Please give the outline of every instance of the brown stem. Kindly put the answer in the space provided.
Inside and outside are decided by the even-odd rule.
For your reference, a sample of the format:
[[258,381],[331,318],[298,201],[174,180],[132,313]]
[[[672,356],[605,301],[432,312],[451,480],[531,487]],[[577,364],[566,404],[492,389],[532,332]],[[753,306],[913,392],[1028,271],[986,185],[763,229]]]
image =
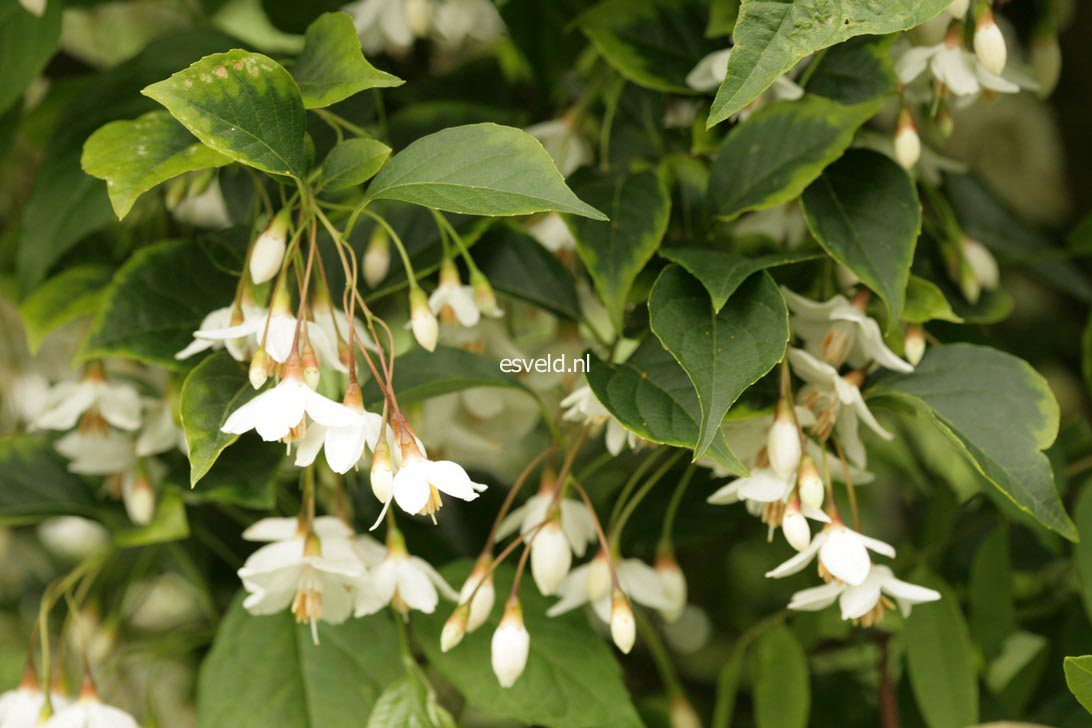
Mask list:
[[879,660],[880,677],[878,686],[881,717],[881,724],[883,728],[900,728],[898,700],[889,669],[889,636],[885,633],[879,640],[880,655]]

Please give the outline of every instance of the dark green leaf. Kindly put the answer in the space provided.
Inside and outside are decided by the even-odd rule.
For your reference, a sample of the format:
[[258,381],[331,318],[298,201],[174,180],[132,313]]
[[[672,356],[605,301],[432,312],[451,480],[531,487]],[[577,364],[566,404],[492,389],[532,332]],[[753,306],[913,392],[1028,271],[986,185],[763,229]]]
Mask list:
[[[519,380],[510,374],[502,372],[496,361],[466,350],[441,346],[431,353],[419,348],[415,348],[396,358],[394,369],[394,387],[400,405],[408,405],[452,392],[478,387],[497,387],[513,389],[533,395]],[[363,388],[366,403],[381,401],[381,394],[374,380],[369,380]]]
[[114,273],[111,267],[89,264],[67,269],[45,282],[23,301],[19,310],[22,318],[30,352],[36,352],[44,339],[51,331],[81,316],[92,314],[96,311],[102,299],[104,291]]
[[765,255],[752,258],[711,249],[678,247],[661,249],[659,255],[682,266],[704,286],[712,299],[713,309],[719,312],[732,294],[751,275],[761,270],[813,260],[822,256],[818,254],[796,251]]
[[572,186],[581,197],[608,213],[609,221],[599,221],[569,217],[568,222],[576,240],[577,250],[588,270],[617,330],[621,330],[625,305],[630,290],[639,273],[654,254],[665,234],[670,216],[671,199],[662,175],[654,171],[612,174],[583,169],[572,176]]
[[799,100],[779,103],[761,110],[731,131],[719,148],[711,170],[708,193],[709,207],[718,218],[730,220],[749,210],[759,210],[785,203],[797,197],[827,166],[841,155],[849,145],[857,128],[877,111],[878,106],[872,103],[853,106],[843,106],[822,97],[806,95]]
[[343,12],[332,12],[321,15],[308,26],[305,36],[303,49],[292,68],[292,75],[298,84],[304,105],[308,109],[329,106],[364,90],[400,86],[404,81],[371,65],[363,55],[357,30],[350,15]]
[[565,212],[600,220],[606,219],[602,213],[578,199],[569,188],[547,152],[538,141],[520,129],[487,123],[448,128],[417,140],[396,154],[372,182],[368,189],[368,198],[398,200],[452,212],[477,215],[499,216],[518,215],[549,211]]
[[56,50],[60,36],[63,2],[46,2],[42,17],[37,17],[24,8],[18,0],[4,0],[0,5],[0,112],[5,111],[21,98],[28,85],[38,76]]
[[804,651],[792,631],[783,625],[777,625],[768,629],[756,640],[752,650],[756,725],[760,728],[794,728],[808,726],[810,699],[809,673]]
[[999,654],[1003,642],[1016,627],[1012,595],[1012,568],[1007,529],[997,527],[979,546],[972,563],[970,583],[971,634],[987,660],[991,660]]
[[72,515],[93,516],[96,510],[91,488],[78,476],[67,471],[64,459],[54,452],[52,445],[44,439],[28,436],[8,436],[0,439],[0,524],[13,524],[35,522],[55,515]]
[[146,525],[137,525],[129,523],[122,528],[114,530],[113,535],[114,543],[121,548],[131,548],[169,542],[184,539],[189,536],[189,528],[184,504],[182,498],[177,492],[169,490],[160,493],[152,522]]
[[318,183],[324,190],[337,191],[363,184],[377,173],[390,156],[391,149],[383,143],[373,139],[358,138],[341,141],[333,148],[322,162]]
[[869,150],[851,149],[826,169],[804,192],[802,199],[805,218],[814,237],[830,255],[856,275],[884,301],[888,311],[887,328],[892,331],[900,319],[916,243],[922,224],[921,207],[913,181],[901,167],[885,155]]
[[308,152],[305,140],[305,111],[298,86],[287,70],[266,56],[238,49],[208,56],[166,79],[145,88],[142,93],[160,103],[206,146],[234,160],[270,173],[304,179],[308,171]]
[[737,642],[726,661],[721,667],[717,677],[716,694],[716,701],[712,724],[713,728],[728,728],[733,724],[732,720],[743,671],[746,644]]
[[1081,539],[1074,547],[1074,563],[1080,586],[1080,592],[1085,612],[1088,618],[1092,621],[1092,487],[1085,485],[1075,507],[1075,521]]
[[580,304],[572,276],[560,262],[536,240],[528,234],[512,226],[502,225],[490,229],[473,247],[473,258],[496,290],[527,301],[571,320],[579,320],[581,316]]
[[859,37],[832,47],[819,59],[807,82],[806,88],[808,92],[823,96],[844,104],[856,104],[894,95],[898,86],[891,59],[890,46],[896,36],[890,35],[885,37]]
[[859,35],[882,35],[912,28],[935,16],[947,6],[946,0],[846,0],[836,3],[829,0],[778,0],[759,2],[742,2],[733,33],[734,44],[725,79],[712,105],[708,121],[711,126],[727,119],[748,105],[805,56]]
[[650,325],[653,332],[686,372],[694,386],[701,406],[701,420],[693,457],[700,457],[720,435],[720,426],[728,410],[740,394],[768,372],[783,358],[789,339],[788,313],[781,292],[767,273],[759,273],[741,285],[718,313],[714,313],[708,294],[691,275],[678,266],[669,266],[659,276],[649,296]]

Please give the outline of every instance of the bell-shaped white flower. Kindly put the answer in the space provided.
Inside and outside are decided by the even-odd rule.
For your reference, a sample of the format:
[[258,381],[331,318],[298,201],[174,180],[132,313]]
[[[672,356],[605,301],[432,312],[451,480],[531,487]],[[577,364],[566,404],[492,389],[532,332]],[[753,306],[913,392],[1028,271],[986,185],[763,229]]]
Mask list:
[[[110,532],[97,522],[80,516],[66,515],[47,519],[38,524],[36,531],[39,539],[48,551],[64,559],[74,562],[79,561],[108,545],[110,541]],[[0,717],[0,726],[4,725]]]
[[398,612],[406,616],[411,609],[427,613],[435,611],[440,594],[452,601],[457,601],[458,595],[437,571],[426,561],[408,553],[401,534],[388,534],[388,545],[384,546],[368,536],[358,536],[353,545],[360,558],[370,569],[371,590],[359,589],[354,614],[358,617],[374,613],[389,604]]
[[490,570],[492,561],[487,557],[478,560],[469,576],[460,589],[458,599],[461,604],[465,604],[469,599],[469,610],[466,627],[467,631],[473,632],[487,620],[492,611],[495,601],[495,588]]
[[979,287],[985,290],[995,290],[999,284],[999,267],[992,253],[982,243],[965,236],[960,240],[960,249],[963,257],[975,278]]
[[156,495],[144,467],[138,465],[121,476],[121,495],[127,514],[132,522],[139,525],[148,525],[153,521],[156,510]]
[[791,558],[765,575],[771,578],[780,578],[797,573],[802,570],[818,555],[821,575],[828,576],[850,585],[860,585],[865,581],[872,566],[868,550],[893,558],[896,552],[890,545],[847,528],[840,519],[836,518],[813,538],[807,547]]
[[523,672],[529,655],[530,637],[522,619],[522,609],[517,598],[513,595],[506,604],[504,614],[491,640],[491,661],[494,672],[501,686],[507,688],[512,686]]
[[475,326],[479,322],[481,314],[475,302],[473,288],[468,285],[462,285],[458,271],[453,260],[445,259],[441,265],[438,288],[429,296],[428,302],[431,311],[440,317],[440,320],[449,325],[456,323],[468,328]]
[[[610,624],[612,605],[611,592],[612,588],[605,557],[602,553],[590,562],[573,569],[557,589],[559,600],[548,609],[547,615],[553,617],[589,603],[602,622]],[[655,569],[639,559],[630,558],[617,561],[615,565],[620,589],[626,596],[639,604],[658,610],[672,609],[673,601],[665,591],[664,586]]]
[[[725,81],[732,48],[711,53],[702,58],[687,75],[686,82],[689,87],[700,92],[713,92]],[[782,100],[796,100],[804,94],[803,88],[793,81],[789,73],[777,77],[769,87],[745,108],[732,117],[744,120],[760,108]]]
[[305,467],[313,463],[319,450],[323,448],[327,463],[334,472],[343,474],[354,468],[361,461],[366,448],[374,452],[381,437],[382,419],[380,415],[366,411],[361,401],[359,385],[352,380],[343,404],[355,414],[349,425],[341,427],[328,427],[318,424],[311,426],[298,448],[295,463],[297,467]]
[[962,20],[966,15],[970,5],[970,0],[951,0],[946,9],[948,15],[957,20]]
[[298,364],[290,362],[280,383],[271,389],[261,393],[234,411],[227,419],[222,427],[223,432],[231,434],[242,434],[254,429],[265,441],[277,441],[286,437],[303,423],[305,414],[313,421],[328,428],[350,427],[359,421],[358,413],[317,393],[303,382]]
[[[546,520],[551,504],[555,501],[556,483],[545,478],[543,485],[538,492],[519,507],[511,511],[502,522],[497,531],[497,538],[502,540],[517,530],[525,537]],[[570,498],[558,498],[557,503],[560,515],[560,526],[574,555],[579,559],[584,556],[587,545],[596,541],[597,535],[594,517],[582,500]]]
[[467,501],[477,499],[479,490],[484,490],[486,486],[473,482],[461,466],[451,461],[433,461],[426,458],[415,443],[404,444],[402,450],[403,459],[401,466],[396,473],[392,484],[394,501],[407,513],[416,514],[422,513],[431,515],[442,506],[441,493]]
[[558,213],[547,213],[539,218],[527,227],[527,232],[548,250],[555,254],[565,251],[573,251],[576,247],[575,237],[562,218]]
[[543,595],[551,595],[569,572],[572,561],[572,551],[567,537],[562,528],[559,514],[537,529],[532,538],[530,559],[532,575],[539,590]]
[[801,434],[794,418],[792,404],[782,397],[777,404],[774,421],[768,433],[766,453],[771,469],[783,479],[792,479],[800,461],[802,452]]
[[584,385],[575,389],[561,401],[560,406],[564,409],[563,420],[574,422],[584,422],[596,429],[605,425],[606,432],[605,443],[609,452],[613,455],[619,455],[626,444],[633,450],[641,443],[636,434],[627,429],[602,405],[588,385]]
[[[35,728],[40,725],[40,716],[45,700],[45,694],[41,689],[39,681],[32,667],[28,663],[19,686],[0,695],[0,728]],[[69,702],[57,692],[50,695],[53,711],[63,710]]]
[[470,43],[481,45],[489,44],[504,33],[504,23],[494,4],[489,0],[444,0],[436,9],[434,17],[434,26],[440,44],[447,49],[456,50]]
[[986,69],[995,75],[1000,76],[1004,70],[1007,58],[1006,44],[1001,31],[995,21],[992,13],[987,11],[978,18],[973,38],[973,45],[977,58]]
[[[58,710],[43,724],[41,728],[139,728],[137,721],[128,713],[118,708],[102,703],[90,679],[86,677],[78,699]],[[5,727],[9,724],[4,722]]]
[[[267,313],[265,308],[245,302],[238,307],[234,305],[213,310],[205,316],[197,330],[191,343],[175,354],[175,359],[183,360],[203,351],[225,348],[236,361],[248,361],[258,347],[257,335],[262,329]],[[231,330],[227,335],[222,335],[225,330]]]
[[[819,611],[838,601],[840,606],[842,619],[858,622],[867,627],[881,621],[885,611],[897,605],[903,616],[908,617],[913,605],[940,600],[941,594],[934,590],[897,579],[889,567],[882,565],[872,565],[865,580],[857,586],[835,581],[817,587],[801,590],[793,595],[787,608],[802,611]],[[890,603],[889,597],[895,600],[895,604]]]
[[655,568],[661,582],[663,593],[668,599],[670,606],[659,610],[661,617],[667,622],[674,622],[682,615],[687,603],[688,588],[686,578],[674,557],[670,552],[664,552],[657,556]]
[[143,424],[135,442],[135,454],[139,457],[147,457],[178,449],[184,452],[186,447],[183,431],[175,421],[169,401],[161,399],[153,400],[145,400],[146,407]]
[[974,98],[984,90],[1002,93],[1017,93],[1021,86],[991,71],[977,57],[962,46],[962,39],[957,35],[933,46],[920,46],[909,49],[896,62],[896,75],[903,84],[909,84],[927,71],[957,97]]
[[376,224],[371,235],[363,257],[363,269],[365,281],[370,288],[376,288],[388,275],[391,261],[389,236],[386,230],[382,225]]
[[269,281],[280,272],[286,249],[287,233],[290,222],[290,212],[289,208],[284,208],[275,215],[257,237],[250,252],[249,263],[249,271],[254,284],[260,284]]
[[92,365],[80,381],[59,382],[50,389],[40,413],[34,421],[33,426],[38,429],[69,430],[75,427],[82,417],[93,417],[121,430],[137,430],[141,423],[141,400],[136,388],[127,383],[107,381],[100,366]]
[[612,639],[619,650],[626,654],[630,652],[635,642],[636,632],[636,626],[632,608],[627,598],[620,588],[614,587],[611,593],[611,610],[609,624]]
[[878,323],[866,315],[861,305],[857,305],[839,294],[822,303],[806,298],[783,287],[782,290],[791,312],[790,323],[793,333],[804,341],[806,351],[828,363],[839,367],[844,361],[856,368],[872,363],[903,373],[913,372],[913,367],[893,353],[885,344]]
[[370,55],[387,52],[397,56],[405,54],[413,44],[415,37],[422,36],[427,29],[429,13],[429,0],[361,0],[345,7],[345,11],[352,16],[365,52]]
[[106,434],[86,434],[78,431],[70,432],[55,442],[54,447],[58,452],[69,460],[67,469],[71,472],[87,475],[112,475],[126,471],[133,467],[137,460],[133,437],[110,429]]
[[781,528],[787,542],[798,552],[807,548],[811,540],[810,526],[801,510],[801,505],[798,499],[791,499],[785,508],[781,523]]
[[592,148],[573,128],[568,116],[535,124],[524,130],[540,141],[555,163],[562,174],[567,177],[578,168],[592,162]]
[[438,342],[439,332],[438,322],[423,291],[415,285],[410,291],[409,297],[410,305],[410,318],[409,325],[419,345],[427,351],[434,351]]
[[859,374],[854,372],[843,376],[833,367],[801,349],[791,348],[788,355],[793,372],[807,383],[799,392],[800,401],[815,413],[817,421],[816,427],[828,433],[832,427],[843,446],[850,461],[858,467],[864,467],[866,463],[865,449],[859,435],[859,422],[863,421],[870,429],[886,441],[894,437],[879,424],[865,402],[859,388]]
[[904,107],[900,112],[898,123],[894,139],[894,152],[896,160],[905,169],[910,170],[916,166],[921,156],[921,141],[909,110]]

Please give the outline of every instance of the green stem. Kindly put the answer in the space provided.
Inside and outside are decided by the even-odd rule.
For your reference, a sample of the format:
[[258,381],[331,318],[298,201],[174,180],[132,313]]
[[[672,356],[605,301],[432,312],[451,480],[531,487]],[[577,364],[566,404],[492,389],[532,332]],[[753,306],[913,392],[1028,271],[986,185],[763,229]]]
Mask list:
[[633,612],[637,626],[643,642],[647,647],[662,681],[669,695],[681,695],[685,693],[678,678],[665,645],[649,619],[641,609],[634,609]]
[[660,545],[665,548],[670,548],[673,525],[683,496],[696,470],[696,466],[690,463],[672,494],[663,522],[660,540]]
[[611,541],[612,551],[617,551],[621,535],[626,523],[642,500],[683,455],[685,450],[679,449],[663,463],[633,495],[626,503],[616,522],[611,523]]

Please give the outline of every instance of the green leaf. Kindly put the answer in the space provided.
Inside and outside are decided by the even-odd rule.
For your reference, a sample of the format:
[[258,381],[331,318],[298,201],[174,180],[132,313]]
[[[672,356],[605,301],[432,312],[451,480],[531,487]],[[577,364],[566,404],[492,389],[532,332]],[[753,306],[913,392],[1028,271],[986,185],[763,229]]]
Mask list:
[[577,251],[588,270],[617,330],[621,330],[625,305],[630,290],[639,273],[657,250],[666,232],[671,210],[671,199],[662,175],[656,171],[610,174],[582,168],[572,178],[573,189],[582,197],[598,208],[608,211],[609,222],[574,218],[566,220],[576,240]]
[[350,15],[343,12],[330,12],[319,16],[306,30],[303,49],[292,68],[292,75],[298,84],[304,105],[307,109],[327,107],[365,90],[400,86],[405,82],[393,75],[375,68],[363,55],[357,30]]
[[3,0],[0,4],[0,112],[5,111],[19,99],[32,81],[37,78],[57,49],[60,36],[63,2],[47,2],[42,17],[38,17],[23,8],[19,0]]
[[[432,667],[452,683],[470,704],[489,713],[526,724],[571,727],[610,726],[619,728],[642,725],[632,704],[622,679],[622,672],[610,649],[588,623],[587,617],[578,610],[551,618],[544,616],[549,601],[525,581],[519,595],[526,627],[532,636],[526,669],[511,688],[500,687],[491,668],[490,641],[500,618],[500,609],[495,609],[489,620],[473,633],[467,635],[457,648],[445,653],[440,651],[440,635],[448,612],[442,609],[430,615],[414,615],[414,632]],[[441,571],[454,584],[461,583],[471,568],[466,561],[450,565]],[[495,572],[497,594],[508,594],[514,570],[506,565]]]
[[693,458],[699,458],[720,434],[720,426],[729,408],[743,392],[773,368],[784,356],[789,339],[788,313],[782,295],[769,274],[759,273],[740,286],[718,313],[714,313],[709,296],[693,277],[680,267],[672,265],[663,271],[652,288],[648,303],[651,330],[686,372],[696,391],[701,407],[701,421]]
[[236,728],[265,728],[276,725],[304,728],[357,728],[364,724],[383,690],[402,675],[402,660],[394,627],[385,613],[334,625],[318,622],[319,645],[313,644],[308,624],[297,624],[289,609],[272,616],[254,617],[243,610],[240,595],[220,623],[212,648],[202,665],[198,680],[197,701],[198,724],[204,726],[232,726]]
[[810,690],[808,666],[803,648],[790,629],[781,623],[768,629],[756,640],[751,653],[753,661],[753,687],[756,723],[759,728],[794,728],[808,725],[810,702]]
[[[502,371],[496,361],[463,349],[440,346],[432,353],[419,348],[414,348],[396,358],[394,368],[394,388],[400,405],[408,405],[453,392],[476,387],[496,387],[513,389],[535,396],[515,377]],[[380,391],[374,380],[369,380],[364,384],[363,391],[366,402],[376,402],[382,399]]]
[[692,94],[693,90],[686,84],[686,76],[705,55],[720,49],[720,45],[707,39],[704,33],[708,10],[707,4],[696,0],[606,0],[581,15],[576,23],[608,63],[626,79],[646,88],[671,93]]
[[1083,489],[1075,507],[1075,519],[1080,538],[1079,542],[1074,546],[1074,563],[1080,585],[1080,592],[1086,616],[1092,621],[1092,487],[1086,485]]
[[[650,441],[694,449],[698,443],[702,409],[693,385],[686,373],[656,339],[650,337],[622,364],[610,364],[593,357],[587,380],[597,398],[627,429]],[[748,470],[729,449],[721,435],[713,438],[707,454],[715,461],[733,473],[744,476]]]
[[934,320],[942,320],[960,324],[963,319],[954,313],[947,299],[937,285],[927,279],[914,275],[910,275],[906,289],[905,300],[901,318],[908,323],[921,324]]
[[711,297],[714,311],[719,312],[732,294],[745,280],[758,271],[818,259],[819,254],[796,251],[765,255],[752,258],[712,249],[679,247],[661,249],[659,255],[680,265],[701,282]]
[[237,279],[215,264],[202,246],[192,241],[178,240],[163,242],[144,248],[132,256],[118,272],[92,325],[80,354],[84,359],[123,356],[174,370],[184,369],[192,365],[175,359],[173,355],[191,342],[193,333],[210,310],[231,300]]
[[32,354],[36,352],[47,335],[61,326],[81,316],[92,314],[98,307],[103,297],[104,292],[114,273],[109,266],[86,264],[67,269],[46,281],[22,302],[19,309],[23,322],[29,349]]
[[884,37],[859,37],[832,47],[818,59],[806,83],[806,91],[848,105],[861,103],[895,95],[897,88],[897,81],[889,47],[897,36],[889,35]]
[[716,700],[712,724],[713,728],[729,728],[732,724],[732,720],[743,671],[747,643],[737,642],[718,673],[716,688]]
[[257,510],[272,510],[276,502],[277,475],[284,458],[285,447],[279,443],[264,442],[253,432],[242,436],[232,445],[229,457],[218,458],[201,478],[199,487],[190,486],[191,468],[188,461],[181,457],[179,467],[172,471],[171,484],[183,491],[184,500],[188,503],[206,503],[229,504]]
[[334,146],[322,162],[318,184],[322,188],[328,191],[339,191],[362,184],[372,177],[379,171],[390,156],[391,149],[383,143],[373,139],[363,138],[356,138],[343,141]]
[[902,167],[885,155],[869,150],[851,149],[826,169],[803,193],[802,200],[805,218],[810,231],[823,248],[836,260],[855,274],[884,301],[888,312],[887,329],[892,331],[898,323],[903,305],[916,243],[922,224],[921,207],[914,184]]
[[85,143],[81,163],[83,170],[88,174],[107,181],[107,189],[114,211],[120,220],[126,216],[140,195],[161,183],[187,172],[230,164],[231,159],[203,145],[166,112],[152,111],[134,120],[111,122],[92,134]]
[[742,0],[712,0],[706,32],[707,37],[717,37],[730,35],[734,29]]
[[962,728],[978,722],[978,682],[973,660],[973,651],[967,627],[955,596],[949,587],[937,577],[923,573],[915,582],[938,591],[943,595],[940,601],[915,606],[903,629],[910,681],[918,706],[929,728]]
[[142,93],[160,103],[206,146],[236,161],[273,174],[286,175],[302,180],[308,175],[308,151],[305,139],[305,111],[298,86],[287,70],[266,56],[237,49],[208,56],[166,79],[142,89]]
[[170,542],[187,538],[190,533],[184,504],[182,498],[177,492],[168,490],[160,493],[153,521],[146,525],[137,525],[129,523],[122,528],[113,530],[114,544],[122,548],[132,548]]
[[410,674],[388,685],[375,705],[367,724],[367,728],[387,728],[393,726],[405,728],[455,728],[456,724],[448,712],[438,704],[435,694],[424,687],[418,679]]
[[1067,685],[1080,704],[1092,714],[1092,655],[1076,657],[1066,657],[1063,662]]
[[77,515],[92,517],[96,515],[96,503],[91,488],[78,476],[67,471],[65,460],[56,453],[49,441],[33,436],[9,436],[0,439],[0,524],[7,525],[36,522],[55,515]]
[[499,225],[492,228],[473,246],[473,259],[496,290],[531,303],[571,320],[580,320],[581,312],[579,300],[572,276],[561,262],[530,235],[511,225]]
[[780,76],[788,71],[801,59],[815,52],[859,35],[882,35],[912,28],[935,16],[947,6],[946,0],[845,0],[839,3],[828,0],[745,0],[741,5],[733,33],[734,43],[725,78],[711,107],[708,122],[710,127],[731,117],[752,102]]
[[734,127],[721,144],[711,168],[708,191],[708,206],[722,220],[730,220],[749,210],[759,210],[782,204],[796,198],[826,167],[843,153],[851,142],[856,129],[877,111],[879,105],[871,103],[854,106],[843,106],[822,97],[806,95],[799,100],[779,103],[760,110],[744,123]]
[[188,374],[182,385],[179,404],[180,420],[185,435],[191,471],[188,485],[195,486],[207,474],[224,450],[237,440],[239,436],[222,432],[221,428],[231,413],[256,396],[259,392],[250,385],[246,368],[235,360],[225,351],[220,351],[206,358]]
[[1016,627],[1012,594],[1012,571],[1007,529],[995,528],[981,544],[975,554],[971,569],[970,582],[970,594],[971,634],[987,660],[991,660],[999,654],[1005,639]]
[[417,140],[395,155],[368,187],[367,198],[397,200],[457,213],[492,216],[520,215],[549,211],[565,212],[601,220],[607,219],[602,213],[578,199],[569,188],[547,152],[538,141],[520,129],[487,123],[448,128]]
[[998,350],[967,344],[952,344],[930,348],[914,373],[884,377],[873,390],[876,395],[893,397],[932,417],[949,439],[971,457],[977,469],[1018,507],[1032,516],[1044,526],[1071,540],[1077,540],[1077,530],[1065,511],[1055,486],[1049,461],[1043,453],[1056,439],[1059,417],[1058,405],[1045,380],[1026,362]]

